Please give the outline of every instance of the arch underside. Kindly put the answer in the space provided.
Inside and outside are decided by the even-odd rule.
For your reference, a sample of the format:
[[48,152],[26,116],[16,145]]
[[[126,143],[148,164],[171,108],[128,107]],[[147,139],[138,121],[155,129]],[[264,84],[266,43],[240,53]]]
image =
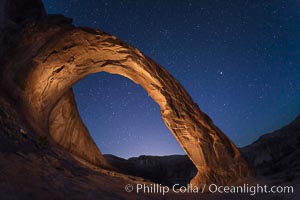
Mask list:
[[[160,106],[160,110],[163,121],[197,168],[199,172],[192,181],[194,185],[205,183],[224,183],[233,182],[251,174],[251,170],[234,144],[217,128],[206,114],[202,112],[179,82],[174,79],[166,70],[136,49],[121,41],[115,37],[98,30],[75,28],[70,28],[63,31],[47,30],[43,33],[37,33],[48,37],[47,41],[38,43],[36,47],[30,47],[37,49],[34,55],[30,57],[30,62],[22,63],[31,69],[30,73],[26,74],[26,79],[22,84],[22,93],[23,107],[30,115],[34,123],[38,124],[52,136],[55,141],[71,153],[89,162],[102,167],[107,167],[105,160],[95,144],[79,115],[71,87],[87,75],[99,72],[106,72],[126,77],[143,87],[156,103]],[[38,35],[32,34],[32,39]]]

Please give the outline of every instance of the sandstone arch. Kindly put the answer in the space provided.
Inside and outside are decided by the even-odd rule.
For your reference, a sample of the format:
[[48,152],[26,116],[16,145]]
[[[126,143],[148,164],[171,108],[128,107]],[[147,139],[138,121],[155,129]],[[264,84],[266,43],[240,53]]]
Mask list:
[[136,49],[122,42],[115,37],[97,30],[77,28],[70,29],[55,33],[56,37],[51,36],[46,42],[41,44],[40,48],[31,60],[31,71],[27,75],[22,95],[23,105],[35,123],[40,124],[45,131],[49,125],[50,134],[56,141],[70,152],[95,164],[106,166],[105,161],[82,123],[77,111],[71,88],[73,84],[90,74],[100,72],[105,72],[122,75],[141,85],[160,107],[163,120],[174,136],[198,169],[198,175],[192,180],[192,184],[209,183],[226,183],[234,181],[249,175],[251,171],[235,146],[213,123],[207,115],[201,111],[184,89],[167,71]]
[[[208,183],[224,183],[232,182],[251,174],[250,169],[234,144],[217,128],[206,114],[201,111],[181,85],[164,69],[138,50],[124,43],[116,38],[98,30],[76,28],[72,26],[69,19],[57,16],[46,16],[43,9],[36,5],[39,0],[27,0],[35,11],[39,11],[36,16],[31,14],[30,9],[17,22],[10,16],[19,15],[17,11],[5,16],[7,22],[8,29],[1,33],[0,42],[3,47],[7,47],[8,51],[0,51],[0,57],[1,72],[0,77],[1,88],[6,90],[18,103],[32,125],[43,134],[50,134],[54,140],[71,153],[97,165],[105,167],[106,163],[97,147],[94,143],[79,116],[71,89],[72,85],[87,75],[103,71],[124,76],[141,85],[160,107],[162,118],[169,129],[198,169],[198,175],[191,181],[195,184]],[[12,1],[18,9],[18,1]],[[1,4],[6,5],[4,0]]]

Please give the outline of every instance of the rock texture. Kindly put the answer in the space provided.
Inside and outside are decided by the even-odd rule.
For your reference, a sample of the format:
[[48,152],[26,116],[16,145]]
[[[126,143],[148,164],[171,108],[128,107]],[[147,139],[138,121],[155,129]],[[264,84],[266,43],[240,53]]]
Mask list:
[[[162,119],[199,171],[190,183],[195,185],[213,182],[223,184],[237,181],[252,174],[252,171],[236,147],[212,121],[206,114],[202,112],[182,86],[163,68],[137,49],[102,31],[91,29],[74,27],[67,18],[60,16],[43,16],[43,10],[36,10],[41,6],[28,6],[33,13],[42,13],[33,18],[27,18],[27,12],[19,18],[19,13],[14,12],[10,15],[5,15],[6,21],[13,21],[15,25],[6,24],[2,32],[1,43],[8,50],[2,54],[1,61],[0,86],[12,98],[17,101],[21,109],[34,129],[41,135],[51,135],[54,140],[68,151],[98,166],[107,167],[105,160],[91,138],[80,118],[76,109],[76,104],[70,90],[74,84],[89,74],[104,72],[125,76],[143,87],[160,107]],[[22,1],[15,1],[14,5],[4,1],[6,9],[18,4]],[[34,1],[26,0],[32,5],[39,5],[40,1]],[[12,41],[18,41],[13,44],[5,42],[7,38]],[[15,16],[21,21],[14,21]]]
[[54,108],[50,117],[49,131],[52,137],[57,143],[61,145],[69,152],[78,157],[87,161],[101,166],[105,168],[109,168],[106,162],[90,135],[87,129],[83,123],[79,115],[76,105],[74,96],[72,90],[68,90],[60,100]]

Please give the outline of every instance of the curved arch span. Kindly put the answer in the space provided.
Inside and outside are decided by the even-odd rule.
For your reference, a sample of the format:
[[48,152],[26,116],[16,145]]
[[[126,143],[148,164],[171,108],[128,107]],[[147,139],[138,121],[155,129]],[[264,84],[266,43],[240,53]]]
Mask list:
[[179,82],[174,79],[166,70],[135,48],[124,43],[116,38],[101,31],[81,28],[72,28],[51,38],[43,44],[38,52],[32,59],[35,66],[27,76],[23,94],[24,105],[35,123],[40,124],[43,129],[48,130],[54,140],[70,152],[96,165],[105,166],[106,162],[90,136],[79,116],[73,94],[71,89],[74,84],[90,74],[101,72],[116,74],[126,77],[143,87],[155,102],[159,105],[162,118],[164,122],[197,168],[198,172],[191,182],[195,185],[203,183],[223,183],[234,182],[251,174],[251,170],[236,147],[212,121],[206,114],[202,112]]

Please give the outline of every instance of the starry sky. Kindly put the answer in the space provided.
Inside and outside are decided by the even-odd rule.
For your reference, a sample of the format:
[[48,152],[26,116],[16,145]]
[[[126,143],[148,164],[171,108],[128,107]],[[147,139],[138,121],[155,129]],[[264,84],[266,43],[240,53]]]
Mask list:
[[[251,143],[263,134],[277,129],[293,120],[300,112],[300,0],[274,0],[270,1],[252,0],[125,0],[43,0],[47,12],[53,14],[61,13],[68,17],[73,18],[75,25],[96,28],[116,36],[120,39],[134,46],[163,66],[183,85],[203,111],[207,113],[214,121],[235,144],[240,147]],[[102,153],[108,153],[126,158],[143,154],[150,155],[161,155],[180,154],[184,153],[180,146],[166,127],[161,118],[158,106],[140,86],[121,76],[102,73],[87,76],[73,87],[81,116]]]

